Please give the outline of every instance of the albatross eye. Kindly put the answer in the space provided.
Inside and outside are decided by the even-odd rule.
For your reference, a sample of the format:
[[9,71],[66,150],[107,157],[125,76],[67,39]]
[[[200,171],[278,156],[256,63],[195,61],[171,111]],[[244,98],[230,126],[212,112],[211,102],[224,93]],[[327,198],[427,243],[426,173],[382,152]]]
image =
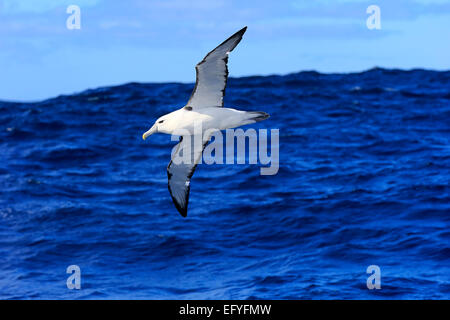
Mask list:
[[161,120],[157,123],[163,123],[164,121],[165,120]]

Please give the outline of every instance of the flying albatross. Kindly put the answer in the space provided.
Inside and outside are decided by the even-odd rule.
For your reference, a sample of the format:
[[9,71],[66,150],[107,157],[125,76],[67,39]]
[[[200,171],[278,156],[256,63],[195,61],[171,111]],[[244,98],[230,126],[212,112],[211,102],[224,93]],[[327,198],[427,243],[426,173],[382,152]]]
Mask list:
[[[187,104],[180,109],[165,115],[157,119],[152,127],[142,135],[144,140],[149,136],[157,132],[181,136],[171,160],[167,168],[168,180],[168,186],[173,202],[182,216],[186,218],[189,196],[190,180],[201,157],[204,149],[211,137],[213,130],[223,130],[261,121],[269,117],[268,113],[257,111],[243,111],[223,107],[225,90],[228,74],[227,62],[229,53],[238,45],[247,28],[247,26],[234,34],[205,56],[203,60],[196,65],[196,81],[194,89]],[[176,161],[175,156],[179,156],[185,152],[185,160],[189,157],[190,161]],[[197,137],[201,138],[201,144],[190,143]],[[196,131],[200,123],[201,133]]]

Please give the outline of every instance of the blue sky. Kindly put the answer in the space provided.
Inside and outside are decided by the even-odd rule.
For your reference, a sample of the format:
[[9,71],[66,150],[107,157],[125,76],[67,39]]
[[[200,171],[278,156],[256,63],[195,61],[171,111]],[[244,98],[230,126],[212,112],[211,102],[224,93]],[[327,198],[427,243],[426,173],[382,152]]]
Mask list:
[[[194,66],[209,51],[233,33],[247,24],[248,28],[243,40],[230,57],[230,76],[281,74],[306,70],[317,70],[323,72],[342,72],[361,71],[377,66],[402,69],[419,68],[450,70],[450,1],[438,0],[296,0],[288,1],[186,0],[0,0],[0,100],[33,101],[92,88],[129,82],[164,82],[168,81],[193,82],[195,78]],[[76,4],[81,8],[81,30],[66,29],[67,5]],[[368,30],[366,8],[373,3],[381,8],[381,30]]]

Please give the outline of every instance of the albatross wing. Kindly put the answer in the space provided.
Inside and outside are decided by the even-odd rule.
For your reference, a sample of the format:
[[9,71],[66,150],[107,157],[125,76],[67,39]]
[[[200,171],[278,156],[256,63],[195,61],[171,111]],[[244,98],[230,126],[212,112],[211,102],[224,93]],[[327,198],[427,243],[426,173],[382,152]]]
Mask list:
[[195,109],[199,109],[209,107],[223,107],[223,100],[228,74],[227,61],[228,63],[228,55],[237,45],[241,40],[243,35],[248,27],[245,27],[237,32],[213,50],[207,54],[203,60],[196,65],[196,83],[193,91],[187,105]]
[[[204,137],[191,135],[193,136],[182,136],[177,146],[170,162],[167,168],[168,182],[168,187],[173,201],[177,209],[183,217],[187,217],[187,209],[189,197],[190,185],[190,180],[202,156],[203,151],[208,142],[210,137]],[[202,143],[196,143],[196,139],[200,142]]]

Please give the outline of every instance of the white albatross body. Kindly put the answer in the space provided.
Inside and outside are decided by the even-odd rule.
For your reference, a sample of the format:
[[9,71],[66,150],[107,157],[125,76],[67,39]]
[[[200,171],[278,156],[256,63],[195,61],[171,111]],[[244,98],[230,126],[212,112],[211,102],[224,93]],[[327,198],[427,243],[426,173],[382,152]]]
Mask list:
[[[209,129],[223,130],[257,122],[252,119],[256,115],[253,113],[229,108],[213,107],[198,110],[194,109],[190,111],[185,108],[180,109],[170,113],[158,119],[156,122],[158,124],[157,128],[157,132],[169,134],[177,134],[177,132],[188,131],[192,136],[194,133],[194,127],[199,128],[199,124],[201,124],[202,133]],[[143,137],[144,139],[149,135],[153,133],[154,127],[145,133]],[[158,121],[164,121],[159,124]]]
[[[227,62],[229,53],[237,46],[246,30],[245,26],[209,53],[205,57],[196,67],[197,77],[195,87],[187,104],[180,109],[160,117],[148,131],[143,134],[143,140],[156,132],[177,135],[181,135],[180,141],[177,146],[176,153],[182,150],[190,150],[192,162],[184,163],[176,163],[173,158],[167,168],[169,192],[176,207],[183,217],[187,217],[187,210],[190,186],[190,180],[201,157],[204,148],[207,144],[213,131],[234,128],[264,120],[270,116],[266,113],[259,111],[243,111],[223,107],[223,100],[228,74]],[[201,135],[202,146],[191,148],[191,141],[195,135]],[[201,127],[201,134],[197,131]],[[189,148],[184,148],[189,144]]]

